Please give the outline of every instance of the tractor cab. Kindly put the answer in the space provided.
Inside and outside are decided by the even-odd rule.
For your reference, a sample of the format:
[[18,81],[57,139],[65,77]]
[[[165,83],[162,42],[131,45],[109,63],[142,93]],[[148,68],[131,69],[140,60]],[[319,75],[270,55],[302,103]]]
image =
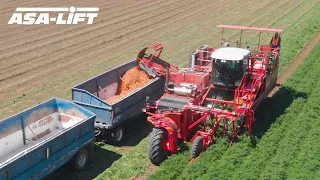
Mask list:
[[217,87],[232,89],[234,89],[238,87],[247,68],[250,52],[249,50],[241,48],[231,47],[223,47],[214,51],[211,55],[212,61],[213,61],[212,66],[212,84]]

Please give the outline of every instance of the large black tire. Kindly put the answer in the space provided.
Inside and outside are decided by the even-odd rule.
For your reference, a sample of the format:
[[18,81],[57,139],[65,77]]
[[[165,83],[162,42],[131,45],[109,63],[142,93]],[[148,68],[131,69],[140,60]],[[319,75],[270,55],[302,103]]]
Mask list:
[[116,127],[114,131],[111,134],[111,140],[112,144],[116,145],[120,145],[122,142],[124,138],[124,128],[123,126],[120,126]]
[[166,133],[163,129],[157,128],[153,128],[153,131],[151,132],[149,141],[148,146],[148,152],[149,158],[154,165],[159,165],[167,158],[168,154],[162,147],[162,142],[167,138],[167,134]]
[[89,159],[89,154],[87,149],[85,148],[84,148],[80,150],[76,155],[74,159],[74,168],[79,171],[84,169],[88,163]]
[[192,146],[190,150],[190,156],[192,159],[198,157],[200,154],[202,150],[203,142],[203,137],[201,136],[197,136],[194,141],[193,140]]

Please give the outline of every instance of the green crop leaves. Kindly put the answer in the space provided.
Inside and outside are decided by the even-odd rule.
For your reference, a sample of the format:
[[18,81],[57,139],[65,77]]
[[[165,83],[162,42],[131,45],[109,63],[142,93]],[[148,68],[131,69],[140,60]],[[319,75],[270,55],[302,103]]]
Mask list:
[[113,165],[97,177],[96,179],[104,179],[102,180],[109,179],[111,180],[116,179],[128,179],[131,177],[139,175],[145,173],[145,169],[149,162],[148,156],[147,155],[147,151],[146,147],[147,147],[148,138],[146,138],[131,150],[122,154],[122,156],[120,159],[113,163]]

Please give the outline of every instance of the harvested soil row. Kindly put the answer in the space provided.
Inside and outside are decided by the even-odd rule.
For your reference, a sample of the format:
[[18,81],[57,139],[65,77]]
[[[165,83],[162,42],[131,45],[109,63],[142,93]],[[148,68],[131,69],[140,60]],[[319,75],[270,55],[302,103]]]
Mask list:
[[[109,7],[116,10],[122,8],[123,5],[119,3],[111,2],[113,3],[102,3],[106,1],[101,0],[97,0],[92,4],[89,5],[88,3],[84,1],[69,0],[66,2],[61,3],[53,2],[51,5],[47,3],[45,6],[50,7],[70,7],[71,5],[79,7],[92,6],[98,6],[99,8],[99,17],[101,11],[109,11]],[[14,26],[10,26],[6,28],[6,30],[0,31],[1,32],[3,37],[15,37],[16,34],[21,34],[22,36],[21,37],[28,32],[28,34],[32,34],[32,33],[36,34],[38,33],[33,31],[38,30],[41,28],[45,28],[46,29],[44,32],[50,31],[54,32],[53,30],[57,31],[59,27],[49,26],[43,26],[39,25],[37,26],[26,26],[22,28],[14,28]],[[8,18],[10,18],[16,6],[12,5],[11,7],[5,8],[10,10],[6,13],[3,10],[4,16],[0,17],[0,19],[4,19],[9,20]],[[41,6],[38,1],[37,7],[41,7]],[[13,31],[8,31],[8,28],[11,30]],[[106,5],[108,8],[104,8]],[[18,27],[20,26],[15,26]]]
[[[125,34],[120,38],[116,38],[117,42],[122,43],[130,41],[130,39],[136,39],[144,35],[149,34],[154,32],[153,28],[147,31],[143,31],[141,34],[137,34],[138,31],[142,31],[144,27],[142,27],[137,30],[133,32]],[[158,23],[161,21],[165,21],[171,18],[173,17],[171,16],[169,17],[159,21],[154,22],[153,24],[160,24],[158,28],[159,29],[160,28],[167,27],[167,24],[170,23],[175,22],[182,19],[185,19],[201,11],[203,9],[198,9],[197,11],[193,11],[189,14],[185,15],[186,14],[180,14],[183,15],[182,17],[178,16],[170,21],[168,21],[165,23]],[[85,58],[86,60],[79,63],[80,59],[74,59],[70,57],[70,59],[74,60],[64,64],[59,63],[60,68],[61,69],[63,69],[63,67],[71,67],[70,63],[75,63],[73,62],[75,61],[79,62],[75,65],[84,67],[83,64],[89,64],[89,60],[90,58],[81,57],[82,59]],[[95,47],[88,47],[88,49],[84,51],[76,51],[78,52],[74,54],[79,56],[79,52],[84,52],[82,53],[89,51],[88,55],[89,54],[97,54],[103,50],[105,53],[105,47],[96,48],[98,45],[93,46]],[[15,85],[20,84],[22,84],[21,80],[22,82],[30,81],[31,78],[33,78],[29,75],[28,74],[28,78],[19,78],[18,82],[14,83]],[[122,41],[122,39],[126,38],[126,37],[131,34],[135,34],[136,35],[132,37],[132,36]],[[110,45],[108,48],[117,46],[118,48],[117,44],[112,44],[110,40],[111,47]],[[90,48],[95,48],[95,53],[90,52]],[[7,84],[11,84],[8,86],[10,86],[14,85],[7,82],[4,83]],[[49,70],[45,69],[47,76]],[[72,66],[73,69],[78,69],[74,66]],[[52,62],[54,63],[58,63],[57,61]],[[54,65],[50,66],[53,67],[57,67]],[[36,76],[39,77],[40,73]],[[37,74],[33,72],[32,74]],[[63,58],[65,61],[66,56],[65,58]],[[109,42],[105,42],[108,43],[110,43]],[[99,57],[102,58],[102,57],[103,56]],[[49,69],[52,70],[52,68]],[[204,8],[206,7],[205,5]],[[185,11],[181,12],[182,13]]]
[[[30,68],[29,66],[24,68],[19,67],[15,67],[16,71],[10,70],[12,72],[8,72],[7,74],[3,74],[7,77],[2,77],[0,78],[0,82],[14,77],[22,75],[30,71],[30,70],[32,71],[36,69],[38,69],[46,65],[47,65],[47,61],[42,61],[40,65],[40,63],[37,64],[37,66],[33,66]],[[93,42],[93,43],[98,44],[94,46],[98,46],[105,43],[108,43],[108,41],[106,40],[102,42],[96,40],[96,38],[95,38]],[[59,51],[68,49],[70,48],[62,48],[64,49],[59,49],[53,52],[54,53],[60,54],[63,56],[66,54]],[[127,34],[131,34],[135,32],[127,32],[127,33],[123,35],[118,35],[120,36],[111,39],[111,41],[117,39],[118,39],[126,35]],[[76,51],[77,52],[73,54],[77,54],[82,51],[78,49],[75,49]],[[82,47],[83,49],[83,45],[82,44],[78,44],[78,46]],[[176,15],[175,13],[174,15],[167,17],[169,18]],[[97,39],[103,38],[101,36],[99,37],[97,37]],[[113,34],[115,35],[110,37],[112,37],[116,36],[116,33]],[[138,30],[144,29],[142,28],[138,28]],[[30,63],[31,60],[29,59],[28,63]],[[86,48],[90,45],[86,46],[84,47]],[[37,54],[39,54],[39,48]],[[4,73],[5,72],[1,72],[0,74]],[[141,24],[141,21],[137,21],[140,22]],[[93,40],[92,38],[90,41]],[[56,56],[53,57],[57,57],[57,54]],[[163,14],[165,14],[164,12]],[[115,30],[114,32],[116,32]],[[117,33],[119,33],[118,31]],[[73,47],[75,47],[74,45]],[[20,57],[19,59],[21,59]],[[88,44],[88,41],[87,42]],[[16,72],[17,71],[19,72]]]
[[[1,49],[0,51],[4,51],[9,48],[15,48],[24,45],[24,41],[21,42],[17,41],[17,44],[7,44],[7,42],[12,42],[12,41],[25,38],[26,31],[30,31],[27,39],[30,40],[27,44],[35,43],[39,44],[38,40],[39,41],[50,40],[50,43],[56,42],[54,38],[59,38],[64,37],[63,35],[67,34],[71,34],[80,30],[86,30],[84,33],[88,34],[90,32],[94,29],[99,28],[102,26],[113,26],[115,22],[119,22],[120,20],[116,18],[125,17],[125,20],[121,19],[121,21],[129,20],[133,17],[130,15],[137,13],[143,13],[139,11],[146,9],[147,11],[150,7],[155,6],[159,8],[158,5],[161,4],[161,1],[156,3],[149,3],[149,0],[145,0],[140,3],[131,4],[126,2],[126,6],[122,6],[118,8],[108,7],[104,8],[104,5],[100,8],[99,13],[99,17],[90,27],[85,24],[80,24],[76,26],[64,27],[61,31],[61,27],[57,32],[57,29],[53,29],[52,26],[44,26],[40,28],[46,28],[44,29],[37,28],[33,29],[28,29],[28,30],[24,28],[25,31],[13,34],[11,34],[9,38],[5,40],[5,38],[0,44],[3,44],[5,47],[5,49]],[[134,9],[132,10],[126,10],[128,9]],[[44,31],[47,34],[43,34]],[[2,38],[7,37],[6,35]]]
[[[10,73],[8,72],[5,76],[7,77],[2,77],[1,76],[0,81],[3,81],[10,78],[22,75],[30,71],[43,67],[43,65],[41,64],[47,65],[47,61],[42,61],[40,65],[38,62],[37,66],[30,67],[23,68],[19,67],[15,67],[16,71],[12,71],[14,70],[10,69],[11,72]],[[53,53],[60,54],[64,56],[66,54],[64,53],[60,53],[61,50],[65,50],[70,48],[62,48],[64,49],[59,49],[53,52]],[[94,43],[98,43],[98,45],[105,44],[103,43],[108,43],[106,39],[104,42],[100,42],[96,40],[95,39]],[[82,51],[78,49],[75,49],[77,52],[73,54],[77,54]],[[83,48],[83,45],[78,43],[78,47],[79,46]],[[116,38],[112,38],[111,40],[119,39],[117,36]],[[29,58],[28,63],[33,60],[31,59],[30,60]],[[124,35],[120,35],[119,37],[126,36]],[[37,55],[38,54],[40,53],[38,49]],[[115,34],[114,36],[110,36],[112,37],[116,36],[116,34],[114,33]],[[99,36],[98,39],[103,37]],[[1,72],[0,74],[4,73],[5,72]],[[53,56],[56,57],[57,57],[57,55]],[[49,54],[45,54],[43,55],[47,55]],[[87,45],[86,48],[88,47]],[[140,20],[139,22],[141,22]],[[127,32],[126,34],[128,34]],[[75,47],[74,45],[73,47]],[[130,35],[130,32],[129,33]],[[87,42],[88,44],[88,41]],[[17,71],[19,72],[16,72]]]
[[[247,26],[256,26],[258,25],[254,25],[258,22],[264,22],[264,18],[269,16],[276,10],[271,10],[273,9],[277,9],[286,4],[287,4],[287,1],[278,5],[273,1],[268,2],[259,4],[257,4],[254,6],[252,6],[250,12],[248,9],[247,13],[252,15],[253,16],[257,18],[255,19],[249,23],[249,21],[247,22],[248,17],[244,17],[240,18],[240,16],[235,18],[229,17],[231,19],[237,19],[237,21],[230,20],[228,23],[232,24],[240,22],[243,22],[239,24],[244,24]],[[216,31],[216,34],[212,34],[215,32],[209,31],[202,33],[202,36],[197,39],[192,38],[190,41],[192,40],[193,44],[200,44],[204,42],[204,39],[206,39],[209,37],[219,37],[220,32]],[[173,61],[179,63],[177,64],[182,63],[182,62],[178,60],[181,59],[180,57],[180,52],[182,52],[185,50],[182,48],[178,50],[174,50],[175,53],[171,56],[171,59],[175,59],[178,61]],[[208,18],[212,20],[213,22],[215,21],[220,23],[219,20],[223,18],[220,18],[225,16],[222,15],[221,17],[219,15],[215,15],[215,16]],[[233,34],[231,31],[229,35],[228,33],[228,38],[234,38],[239,36],[239,32],[234,32]],[[179,44],[178,41],[186,41],[186,39],[179,36],[175,39],[171,39],[175,42],[178,42],[175,44]],[[258,12],[262,11],[269,12],[269,14],[267,13],[263,15],[260,17],[261,13]],[[170,53],[170,46],[166,46],[167,51],[165,52]],[[276,4],[277,5],[277,7],[273,8]],[[213,26],[217,25],[218,24],[213,24]],[[220,8],[221,11],[224,8]],[[182,59],[184,62],[185,60]],[[268,9],[265,8],[268,7]]]
[[[125,27],[129,25],[128,23],[124,24],[117,22],[118,26],[113,26],[111,30],[110,28],[105,31],[99,28],[103,33],[100,33],[100,35],[94,34],[90,34],[85,36],[81,38],[77,38],[76,41],[71,41],[70,45],[63,44],[65,45],[60,46],[56,43],[61,43],[62,40],[66,41],[71,38],[75,38],[79,36],[83,35],[84,32],[87,33],[86,31],[80,33],[76,35],[72,34],[68,35],[69,36],[60,37],[56,40],[50,40],[50,43],[44,41],[43,44],[37,44],[34,48],[33,46],[29,46],[21,50],[21,48],[15,52],[11,52],[8,54],[4,54],[0,57],[0,61],[4,61],[10,58],[12,62],[6,63],[2,69],[3,70],[17,66],[23,63],[29,63],[36,60],[41,57],[50,55],[55,52],[71,48],[71,47],[80,46],[80,48],[87,48],[80,44],[86,41],[86,43],[93,42],[101,42],[98,40],[103,39],[105,43],[111,38],[118,35],[120,31],[124,31]],[[143,17],[137,15],[137,20],[130,23],[130,25],[134,25],[139,23],[143,24],[148,19],[155,19],[153,18],[159,15],[159,14],[151,16],[147,15]],[[33,55],[33,57],[29,58],[21,58],[25,53],[29,53],[34,50],[35,47],[38,53]],[[51,48],[51,52],[48,52],[46,48],[50,45]],[[174,8],[173,9],[164,13],[174,12]],[[14,67],[20,71],[22,71],[20,67]],[[165,6],[171,6],[174,4],[170,3]],[[11,68],[10,73],[14,72]],[[142,20],[142,19],[146,20],[143,23]],[[155,12],[151,10],[150,12]],[[98,29],[94,29],[97,31]],[[42,63],[45,61],[41,61]],[[1,74],[3,73],[5,72],[1,72]],[[12,57],[17,56],[14,58]]]

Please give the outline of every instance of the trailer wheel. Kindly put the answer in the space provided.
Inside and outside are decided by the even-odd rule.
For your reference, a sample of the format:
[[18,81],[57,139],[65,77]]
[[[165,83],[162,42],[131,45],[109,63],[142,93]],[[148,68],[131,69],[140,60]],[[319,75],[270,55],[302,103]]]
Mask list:
[[163,129],[157,128],[153,128],[153,131],[151,132],[149,141],[148,146],[148,152],[149,158],[153,164],[158,165],[164,161],[167,157],[168,155],[166,151],[162,148],[162,143],[165,139],[166,133]]
[[112,139],[112,143],[116,145],[119,145],[122,141],[124,138],[123,139],[124,135],[124,128],[122,126],[118,126],[111,134]]
[[190,150],[190,155],[192,159],[198,157],[200,154],[202,150],[203,142],[203,137],[201,136],[197,136],[194,141],[193,140],[192,146]]
[[84,148],[80,150],[75,157],[74,162],[74,166],[76,170],[80,170],[84,169],[87,164],[89,160],[89,154],[86,148]]

